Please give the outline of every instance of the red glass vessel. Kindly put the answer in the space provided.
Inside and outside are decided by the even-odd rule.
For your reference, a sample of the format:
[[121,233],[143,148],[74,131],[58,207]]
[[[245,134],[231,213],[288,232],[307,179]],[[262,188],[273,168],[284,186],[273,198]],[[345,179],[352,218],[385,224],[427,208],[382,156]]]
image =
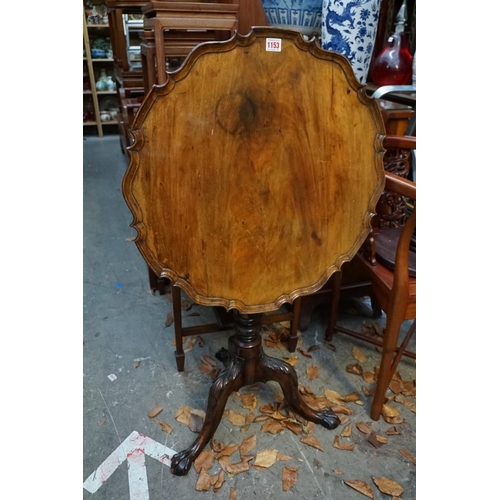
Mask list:
[[413,62],[413,58],[408,48],[408,39],[404,29],[405,23],[407,18],[406,13],[406,0],[404,0],[397,15],[397,21],[395,25],[395,32],[389,37],[385,46],[375,59],[372,67],[371,76],[372,82],[379,86],[390,85],[408,85],[412,83]]
[[407,85],[412,83],[412,68],[413,58],[408,48],[408,41],[405,32],[395,32],[388,40],[387,44],[381,52],[376,58],[373,65],[371,74],[373,82],[377,85],[381,86],[388,85]]

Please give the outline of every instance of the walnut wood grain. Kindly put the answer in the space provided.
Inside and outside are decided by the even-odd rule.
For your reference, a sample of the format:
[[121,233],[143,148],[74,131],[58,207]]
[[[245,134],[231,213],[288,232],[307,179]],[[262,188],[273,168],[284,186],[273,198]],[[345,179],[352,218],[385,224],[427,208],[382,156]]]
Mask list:
[[[371,218],[384,183],[382,138],[384,131],[382,118],[376,103],[366,96],[345,58],[304,40],[298,32],[269,28],[256,28],[246,37],[238,35],[228,41],[203,44],[197,47],[179,70],[171,74],[166,84],[154,87],[138,112],[133,125],[129,167],[124,178],[123,193],[134,216],[132,225],[138,232],[136,243],[145,260],[158,276],[167,277],[200,304],[237,309],[245,313],[270,311],[298,297],[318,290],[341,265],[353,257],[369,232]],[[282,52],[265,51],[267,37],[282,38]]]

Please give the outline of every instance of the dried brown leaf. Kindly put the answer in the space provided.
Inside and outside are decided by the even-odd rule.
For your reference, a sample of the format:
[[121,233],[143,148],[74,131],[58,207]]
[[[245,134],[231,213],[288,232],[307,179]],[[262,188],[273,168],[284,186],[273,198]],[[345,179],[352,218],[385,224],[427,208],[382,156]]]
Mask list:
[[233,487],[230,488],[230,493],[229,500],[237,500],[237,493],[235,488]]
[[415,381],[404,381],[403,384],[403,395],[406,396],[416,396],[416,388]]
[[262,405],[259,410],[262,413],[273,413],[275,410],[276,409],[274,404],[264,404],[266,405]]
[[195,460],[193,464],[195,469],[197,473],[201,473],[200,472],[202,468],[206,469],[207,471],[213,466],[215,458],[215,453],[211,450],[203,450],[200,454]]
[[384,418],[391,418],[398,417],[399,415],[399,410],[390,406],[386,404],[384,404],[382,408],[382,414]]
[[402,393],[403,390],[402,381],[397,379],[392,379],[389,385],[390,390],[395,394],[399,394]]
[[297,357],[299,356],[294,356],[292,357],[285,357],[284,360],[289,364],[292,366],[295,366],[299,358]]
[[318,439],[314,436],[310,434],[303,436],[300,440],[300,441],[307,445],[317,449],[321,451],[324,451]]
[[196,491],[208,491],[212,485],[210,476],[207,471],[206,469],[202,468],[200,471],[197,482],[195,487]]
[[232,455],[233,453],[239,449],[240,445],[236,444],[230,444],[226,446],[216,455],[216,459],[220,460],[223,457],[228,457]]
[[397,482],[388,478],[384,477],[373,477],[373,480],[381,492],[391,496],[399,497],[404,490]]
[[386,431],[386,434],[389,435],[399,435],[402,433],[394,426],[392,427]]
[[185,311],[186,311],[190,310],[194,303],[186,299],[182,299],[184,300],[181,300],[181,308]]
[[298,390],[299,388],[299,393],[303,395],[308,395],[306,394],[314,395],[314,391],[308,386],[300,384],[299,383]]
[[154,422],[160,425],[163,432],[165,432],[168,434],[170,434],[172,432],[173,428],[168,424],[161,420],[154,418],[153,417],[153,422]]
[[226,470],[229,474],[236,475],[249,470],[250,468],[248,461],[240,461],[240,462],[232,464],[232,463],[227,464]]
[[357,347],[354,347],[352,352],[353,356],[358,362],[363,363],[366,361],[366,358],[362,351]]
[[334,469],[331,470],[336,474],[339,475],[345,474],[344,473],[341,469],[336,468]]
[[248,437],[243,440],[240,446],[240,455],[241,457],[248,454],[253,448],[255,448],[257,441],[256,435],[255,434],[253,435]]
[[[171,311],[167,314],[165,322],[165,327],[168,327],[172,325],[174,321],[173,311]],[[175,338],[174,340],[174,346],[175,344]]]
[[376,433],[372,431],[369,436],[368,435],[367,441],[371,444],[376,448],[378,448],[383,445],[377,440]]
[[240,394],[240,398],[242,403],[243,408],[253,411],[254,411],[257,405],[257,399],[254,394]]
[[372,384],[375,380],[375,372],[373,371],[364,371],[362,375],[364,381],[370,384],[371,382]]
[[323,344],[326,348],[335,352],[336,350],[336,348],[334,344],[328,342],[324,342],[324,344]]
[[388,418],[384,418],[387,423],[392,424],[400,424],[404,422],[405,421],[403,418],[399,417],[386,417]]
[[364,386],[362,386],[362,391],[365,396],[368,397],[373,395],[373,391]]
[[359,393],[355,392],[353,392],[341,397],[341,400],[344,402],[355,402],[360,399],[358,398],[360,397]]
[[267,415],[259,415],[255,417],[253,421],[254,423],[258,423],[263,422],[269,420],[270,417]]
[[137,361],[137,362],[133,364],[133,368],[135,368],[135,369],[139,367],[142,361]]
[[230,410],[229,413],[228,419],[233,425],[238,426],[244,426],[246,422],[245,417],[242,413],[238,413],[233,411],[234,410]]
[[183,348],[185,353],[189,352],[193,350],[195,344],[199,341],[201,341],[201,337],[197,336],[196,337],[192,336],[188,337],[187,337],[184,343],[184,347]]
[[271,418],[275,420],[283,420],[287,419],[287,417],[278,411],[276,410],[270,415],[270,419]]
[[310,355],[307,351],[300,347],[298,347],[297,350],[299,352],[303,355],[308,358],[312,358],[311,353]]
[[292,432],[297,435],[298,435],[302,434],[303,430],[303,426],[297,422],[291,420],[287,420],[283,422],[286,428],[287,428]]
[[325,397],[330,401],[337,404],[342,404],[342,398],[340,394],[333,390],[327,389],[325,389],[324,392]]
[[214,367],[210,364],[205,363],[201,363],[199,367],[200,372],[206,374],[210,374],[214,371]]
[[373,492],[370,486],[365,482],[364,481],[355,479],[355,480],[344,481],[344,483],[357,491],[362,494],[372,499],[374,498]]
[[245,418],[245,422],[248,423],[246,424],[254,422],[255,418],[255,415],[252,413],[248,413]]
[[378,442],[382,444],[386,444],[388,441],[389,440],[385,437],[380,435],[376,435],[376,438]]
[[353,414],[353,410],[350,408],[344,405],[340,404],[331,404],[330,407],[332,411],[338,414],[351,415]]
[[286,461],[292,460],[293,457],[279,453],[277,453],[277,457],[276,455],[277,460]]
[[342,437],[349,437],[351,436],[352,428],[352,424],[349,424],[345,426],[340,435]]
[[338,414],[340,415],[337,415],[340,421],[340,424],[343,425],[347,424],[350,421],[349,416],[342,414]]
[[399,449],[398,451],[413,464],[416,465],[416,461],[415,459],[408,451],[403,449]]
[[291,487],[295,485],[298,479],[298,469],[293,467],[283,467],[282,476],[282,487],[283,491],[288,491]]
[[306,372],[309,379],[309,380],[313,380],[319,377],[319,370],[317,365],[313,365],[309,367]]
[[370,424],[365,422],[359,422],[355,424],[358,430],[363,433],[366,434],[370,434],[372,431]]
[[226,448],[226,444],[225,446],[224,442],[218,442],[214,439],[212,439],[211,444],[211,448],[215,453],[219,453],[220,452]]
[[222,468],[219,473],[219,474],[216,475],[216,479],[215,483],[213,482],[212,481],[214,493],[215,492],[217,492],[222,486],[225,480],[225,472]]
[[153,418],[157,416],[163,409],[161,406],[158,405],[148,412],[148,416],[149,418]]
[[307,352],[312,352],[321,348],[321,344],[317,344],[312,346],[307,349]]
[[358,364],[349,364],[348,366],[347,364],[346,370],[349,374],[350,373],[362,376],[363,374],[363,368]]
[[253,465],[255,466],[267,468],[272,466],[276,462],[277,456],[277,450],[266,449],[261,451],[257,453],[255,461]]
[[200,358],[201,362],[212,366],[213,368],[217,367],[217,360],[207,355],[201,355]]
[[336,448],[341,450],[350,451],[354,450],[355,445],[354,443],[346,442],[340,442],[340,439],[338,435],[335,435],[333,445]]

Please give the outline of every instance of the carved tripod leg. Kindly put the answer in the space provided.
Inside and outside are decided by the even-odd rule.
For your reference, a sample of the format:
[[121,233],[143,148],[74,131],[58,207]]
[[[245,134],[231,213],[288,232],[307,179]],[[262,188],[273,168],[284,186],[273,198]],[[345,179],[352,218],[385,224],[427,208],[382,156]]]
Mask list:
[[214,434],[220,422],[225,406],[227,400],[231,393],[240,389],[243,385],[243,363],[235,357],[232,356],[227,366],[213,382],[209,392],[206,415],[203,426],[198,436],[191,446],[173,456],[171,462],[171,472],[179,476],[187,474],[193,462],[210,440]]
[[279,383],[283,391],[285,399],[294,411],[306,419],[321,425],[328,429],[334,429],[341,423],[336,414],[330,409],[326,409],[322,411],[315,411],[306,404],[301,397],[298,388],[298,380],[295,369],[287,363],[281,360],[275,358],[269,357],[263,352],[259,358],[259,367],[260,377],[263,382],[270,381],[275,381]]

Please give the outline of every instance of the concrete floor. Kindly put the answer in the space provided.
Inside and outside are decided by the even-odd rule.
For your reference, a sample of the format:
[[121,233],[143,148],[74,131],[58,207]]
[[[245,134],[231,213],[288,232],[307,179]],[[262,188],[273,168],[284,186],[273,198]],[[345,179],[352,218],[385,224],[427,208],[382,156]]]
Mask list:
[[[311,358],[277,348],[266,347],[267,354],[280,358],[299,356],[295,367],[301,384],[308,386],[319,397],[327,389],[343,395],[359,392],[359,400],[345,404],[352,412],[337,429],[329,431],[316,425],[312,431],[323,451],[300,442],[302,437],[286,429],[275,435],[261,430],[262,423],[252,423],[243,427],[232,424],[226,416],[213,437],[218,442],[239,444],[246,438],[256,434],[256,447],[248,453],[255,455],[264,450],[274,450],[292,459],[277,461],[268,468],[258,470],[250,463],[249,470],[233,475],[227,473],[219,491],[195,491],[199,476],[193,467],[187,476],[175,477],[164,462],[168,449],[178,452],[190,445],[196,435],[174,416],[181,405],[204,411],[211,379],[199,370],[201,355],[212,356],[227,343],[228,333],[203,335],[203,346],[196,344],[186,355],[185,372],[177,373],[172,343],[174,326],[165,327],[165,320],[172,307],[166,296],[151,295],[146,265],[133,242],[135,231],[129,227],[132,218],[121,194],[121,182],[129,160],[121,153],[118,136],[84,137],[84,288],[83,465],[84,499],[134,500],[235,498],[240,499],[327,499],[360,500],[367,497],[347,485],[345,481],[362,480],[370,486],[375,500],[392,498],[377,488],[373,478],[384,477],[395,481],[404,489],[399,498],[407,500],[416,499],[416,467],[410,458],[416,456],[416,417],[413,396],[403,397],[389,404],[398,411],[402,422],[396,425],[381,420],[372,423],[369,416],[371,397],[364,395],[362,387],[373,387],[363,377],[346,371],[348,365],[359,363],[366,374],[379,364],[380,354],[371,346],[342,335],[334,337],[335,352],[324,347],[310,352]],[[341,325],[358,327],[374,324],[366,300],[360,300],[342,313]],[[307,330],[301,333],[303,349],[322,343],[327,311],[319,306]],[[260,415],[259,408],[272,402],[279,386],[269,383],[252,392],[246,387],[240,392],[254,394],[258,401],[253,415]],[[195,305],[183,313],[185,325],[201,323],[212,317],[212,310]],[[416,380],[416,366],[413,360],[404,357],[399,366],[402,380]],[[356,425],[367,421],[377,435],[387,438],[387,442],[376,447]],[[287,491],[283,491],[283,467],[297,468],[297,482]],[[352,452],[333,447],[334,439],[350,424],[350,437],[340,437],[341,443],[354,443]],[[225,409],[246,415],[252,412],[243,408],[241,399],[235,393]],[[353,347],[359,347],[367,360],[360,364],[353,356]],[[307,371],[313,364],[319,368],[319,376],[310,381]],[[164,408],[155,420],[147,415],[156,405]],[[208,473],[214,477],[222,468],[216,459]],[[159,419],[172,427],[171,433],[163,431]],[[240,461],[239,451],[230,456],[233,463]],[[399,434],[386,434],[395,426]],[[384,318],[375,322],[383,326]],[[410,459],[400,452],[405,449]]]

